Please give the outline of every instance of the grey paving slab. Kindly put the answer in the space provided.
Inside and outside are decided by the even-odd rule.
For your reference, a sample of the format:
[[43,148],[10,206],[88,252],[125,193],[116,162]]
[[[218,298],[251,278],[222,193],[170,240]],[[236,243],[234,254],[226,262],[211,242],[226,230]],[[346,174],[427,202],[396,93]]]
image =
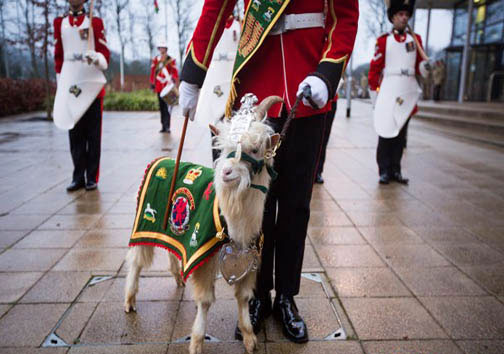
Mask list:
[[76,248],[115,248],[128,247],[128,244],[131,233],[131,229],[92,229],[87,232],[79,241],[76,245]]
[[21,215],[13,214],[11,215],[7,215],[0,217],[0,230],[31,230],[35,228],[44,222],[49,218],[50,214],[38,214],[30,215],[32,214]]
[[375,267],[386,266],[373,249],[367,245],[348,245],[332,246],[318,247],[317,252],[324,267]]
[[500,354],[504,352],[504,340],[468,340],[466,341],[456,341],[457,345],[463,349],[465,353],[470,354]]
[[43,273],[37,272],[24,272],[22,273],[0,273],[0,303],[11,303],[16,301],[24,295],[28,289],[30,289],[43,275]]
[[45,271],[50,269],[68,250],[66,249],[9,249],[0,255],[0,271],[10,272],[11,271],[26,271],[30,272],[37,271]]
[[0,318],[12,307],[9,305],[2,305],[4,304],[0,305]]
[[326,268],[327,274],[339,297],[383,297],[412,296],[411,292],[404,286],[396,275],[388,268]]
[[68,307],[68,304],[36,304],[30,305],[15,305],[5,316],[0,319],[0,334],[1,342],[0,346],[28,346],[35,347],[40,345],[51,330],[56,324],[63,313]]
[[82,289],[88,281],[90,277],[88,274],[81,272],[62,272],[50,271],[45,274],[29,292],[21,299],[21,303],[59,303],[57,302],[68,303],[73,302]]
[[458,296],[485,295],[488,293],[466,275],[454,267],[422,268],[424,267],[404,268],[397,267],[395,270],[406,284],[416,296]]
[[[178,288],[175,280],[171,277],[141,277],[139,280],[139,291],[137,295],[137,301],[179,301],[182,297],[185,288]],[[102,300],[104,302],[119,302],[124,301],[125,278],[117,278],[112,281],[113,283]]]
[[75,303],[65,317],[63,318],[61,323],[56,330],[55,333],[59,338],[69,345],[76,345],[80,344],[80,336],[82,332],[98,305],[97,303]]
[[405,339],[443,339],[448,337],[443,330],[417,300],[413,298],[342,298],[342,302],[356,331],[358,338],[362,340]]
[[[224,353],[235,354],[241,354],[245,353],[244,347],[241,342],[212,343],[205,342],[203,346],[203,352],[210,354],[220,354]],[[187,353],[188,351],[189,344],[183,343],[185,344],[170,344],[168,350],[168,354],[178,354]],[[254,353],[261,354],[266,354],[266,349],[264,343],[258,343],[258,347]]]
[[387,263],[394,267],[411,267],[422,266],[430,267],[447,266],[452,265],[444,257],[434,250],[431,246],[423,244],[377,244],[374,246],[376,250]]
[[379,225],[378,227],[374,226],[370,227],[358,227],[359,231],[370,244],[411,244],[424,243],[424,241],[413,231],[409,228],[404,226],[385,226]]
[[34,230],[14,246],[14,248],[40,248],[38,249],[47,248],[70,248],[81,238],[85,231],[77,230]]
[[58,262],[54,268],[57,271],[111,271],[115,272],[119,269],[124,260],[127,250],[125,249],[72,249]]
[[10,348],[0,347],[0,352],[3,354],[63,354],[68,352],[68,348],[38,348],[34,346],[30,347],[20,347]]
[[281,343],[267,343],[266,345],[268,354],[288,354],[292,353],[303,354],[310,354],[314,353],[321,354],[359,354],[364,353],[359,343],[355,341],[346,342],[342,341],[334,341],[330,342],[311,342],[301,345],[287,342]]
[[116,345],[86,346],[74,347],[67,353],[72,354],[123,354],[121,353],[128,354],[142,353],[149,354],[164,354],[167,352],[168,346],[167,344],[140,344],[138,345]]
[[410,228],[419,236],[427,242],[445,243],[460,243],[475,242],[476,240],[475,236],[465,229],[466,228],[456,226],[452,227],[414,226]]
[[9,247],[19,240],[23,238],[28,232],[28,231],[19,230],[17,231],[7,231],[4,230],[0,231],[0,248],[5,248]]
[[137,302],[137,313],[124,313],[123,302],[108,302],[100,303],[87,324],[80,338],[80,342],[84,344],[100,343],[107,344],[161,342],[169,342],[175,321],[175,316],[178,306],[178,302]]
[[466,243],[464,244],[452,244],[448,245],[444,244],[434,244],[434,247],[444,254],[447,258],[455,264],[461,267],[466,266],[481,266],[499,264],[504,264],[504,254],[501,253],[493,249],[489,246],[481,243]]
[[504,339],[504,305],[496,300],[494,297],[423,297],[419,299],[429,311],[443,327],[453,339]]
[[462,270],[468,274],[472,279],[489,291],[494,294],[500,295],[504,295],[504,264],[500,263],[499,264],[486,266],[468,266],[462,267]]
[[363,345],[365,349],[368,353],[383,354],[428,354],[432,353],[455,354],[460,354],[464,353],[451,341],[447,340],[423,340],[421,341],[416,340],[412,341],[400,341],[364,342]]
[[351,226],[346,227],[312,227],[308,229],[308,235],[312,242],[316,245],[320,244],[323,245],[335,245],[366,244],[366,241],[362,237],[357,228]]

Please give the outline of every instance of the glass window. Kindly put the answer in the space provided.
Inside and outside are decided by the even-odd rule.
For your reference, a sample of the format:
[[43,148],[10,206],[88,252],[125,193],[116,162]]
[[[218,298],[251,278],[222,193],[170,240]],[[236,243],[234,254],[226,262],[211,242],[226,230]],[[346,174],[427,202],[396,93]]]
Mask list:
[[454,20],[454,24],[452,44],[455,45],[462,45],[464,42],[466,37],[468,16],[467,15],[467,7],[462,6],[455,9]]
[[489,43],[501,41],[504,27],[504,22],[500,22],[492,25],[488,25],[485,29],[485,43]]
[[487,24],[492,24],[499,21],[503,21],[504,19],[504,0],[497,0],[487,5]]

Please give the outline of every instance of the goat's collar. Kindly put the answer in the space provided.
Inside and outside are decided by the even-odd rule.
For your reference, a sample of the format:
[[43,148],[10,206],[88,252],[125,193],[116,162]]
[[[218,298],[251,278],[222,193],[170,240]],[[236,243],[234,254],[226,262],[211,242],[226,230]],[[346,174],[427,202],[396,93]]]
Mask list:
[[[241,151],[240,156],[240,160],[243,161],[249,162],[251,166],[251,175],[255,175],[260,173],[265,165],[267,170],[267,172],[274,181],[278,175],[274,168],[264,163],[264,159],[260,159],[258,160],[247,154]],[[261,185],[251,184],[250,187],[259,190],[265,194],[267,193],[268,189],[267,187]],[[232,158],[236,157],[236,151],[231,151],[227,156],[227,158]]]

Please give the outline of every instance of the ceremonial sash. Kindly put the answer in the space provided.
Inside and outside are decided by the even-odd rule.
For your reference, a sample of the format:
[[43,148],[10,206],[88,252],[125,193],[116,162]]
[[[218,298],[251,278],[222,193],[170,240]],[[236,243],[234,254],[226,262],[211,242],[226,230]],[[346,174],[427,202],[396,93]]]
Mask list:
[[237,76],[239,72],[256,52],[279,18],[291,0],[276,0],[272,1],[256,0],[250,0],[245,13],[245,17],[233,69],[231,88],[226,106],[226,111],[225,113],[227,118],[231,117],[233,105],[237,95],[236,88],[237,80]]
[[166,231],[163,227],[163,216],[167,203],[175,162],[172,158],[165,158],[156,159],[147,169],[139,193],[135,220],[129,246],[136,246],[140,245],[162,247],[175,254],[182,262],[181,275],[185,281],[194,270],[217,252],[224,242],[222,223],[219,213],[218,203],[213,186],[214,170],[209,168],[186,162],[181,162],[172,200],[168,226]]

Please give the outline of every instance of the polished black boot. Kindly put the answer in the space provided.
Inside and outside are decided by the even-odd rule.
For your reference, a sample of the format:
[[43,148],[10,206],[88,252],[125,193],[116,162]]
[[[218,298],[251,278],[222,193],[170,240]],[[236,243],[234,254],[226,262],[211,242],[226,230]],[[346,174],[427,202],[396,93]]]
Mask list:
[[315,183],[319,184],[323,184],[324,182],[324,180],[322,176],[320,176],[322,175],[317,173],[315,180]]
[[390,175],[389,177],[388,173],[384,173],[380,175],[379,182],[381,184],[389,184],[390,182]]
[[407,185],[409,183],[409,179],[402,176],[403,175],[399,172],[395,172],[392,177],[392,181],[393,180],[401,184]]
[[[272,303],[271,296],[268,292],[268,295],[264,297],[258,297],[254,298],[249,301],[249,310],[250,318],[253,328],[254,333],[258,334],[260,330],[265,319],[271,314],[272,310]],[[242,334],[240,329],[237,324],[235,331],[235,339],[239,340],[243,340]]]
[[70,192],[76,191],[84,187],[85,185],[83,181],[72,181],[71,184],[66,187],[66,189],[69,193]]
[[308,341],[308,331],[305,322],[299,314],[297,307],[294,301],[293,297],[280,294],[277,294],[273,308],[273,313],[276,319],[282,323],[283,333],[290,341],[297,343],[303,343]]

